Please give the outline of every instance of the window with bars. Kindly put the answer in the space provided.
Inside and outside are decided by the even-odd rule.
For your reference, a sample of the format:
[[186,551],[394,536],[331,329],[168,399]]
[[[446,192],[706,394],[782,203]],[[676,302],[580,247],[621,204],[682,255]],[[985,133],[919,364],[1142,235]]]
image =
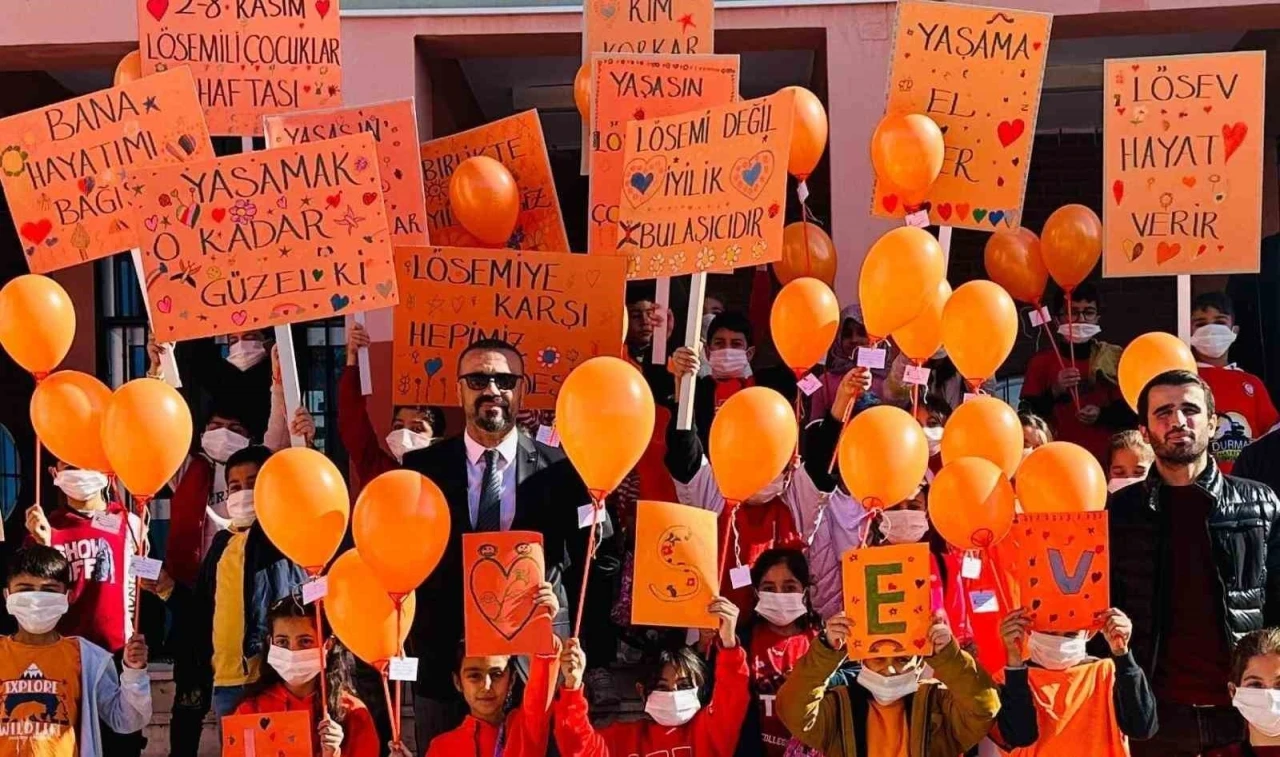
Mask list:
[[19,454],[13,437],[5,425],[0,424],[0,512],[5,520],[16,508],[21,488],[22,475]]
[[301,324],[294,329],[294,340],[303,404],[312,415],[316,426],[315,446],[341,469],[345,469],[348,457],[337,430],[337,403],[338,383],[346,361],[346,339],[344,319],[339,317]]
[[104,380],[112,389],[133,379],[145,376],[148,368],[147,344],[149,325],[132,259],[128,254],[121,254],[97,261],[97,292],[99,319],[98,364],[103,367]]

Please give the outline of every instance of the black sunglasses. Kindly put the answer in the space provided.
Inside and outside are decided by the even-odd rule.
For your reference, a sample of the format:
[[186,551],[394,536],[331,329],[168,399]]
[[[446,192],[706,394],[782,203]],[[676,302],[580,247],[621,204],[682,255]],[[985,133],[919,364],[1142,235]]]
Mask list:
[[511,391],[518,385],[523,376],[519,374],[503,373],[490,373],[476,372],[460,376],[459,380],[464,381],[470,390],[481,391],[487,388],[491,382],[501,391]]

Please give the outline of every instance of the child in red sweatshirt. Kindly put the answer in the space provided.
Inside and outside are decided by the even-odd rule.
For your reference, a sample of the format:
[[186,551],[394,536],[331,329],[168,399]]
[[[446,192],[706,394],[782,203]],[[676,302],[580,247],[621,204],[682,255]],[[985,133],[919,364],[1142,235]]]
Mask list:
[[608,725],[597,731],[591,724],[582,686],[586,656],[576,638],[567,641],[561,661],[565,684],[556,705],[555,736],[562,757],[626,757],[653,754],[679,754],[691,757],[733,757],[749,703],[748,676],[745,654],[735,635],[739,609],[726,598],[716,597],[708,610],[719,618],[720,648],[716,659],[715,684],[710,704],[704,708],[699,694],[708,682],[704,663],[689,646],[663,652],[648,684],[637,684],[646,699],[645,711],[652,719]]

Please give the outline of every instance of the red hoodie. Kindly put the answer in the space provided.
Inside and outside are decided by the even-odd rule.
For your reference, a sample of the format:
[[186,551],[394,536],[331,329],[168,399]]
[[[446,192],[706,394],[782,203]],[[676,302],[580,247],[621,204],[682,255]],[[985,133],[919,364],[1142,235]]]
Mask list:
[[366,400],[360,388],[359,368],[355,366],[347,366],[340,377],[338,397],[337,424],[340,437],[348,455],[355,477],[352,488],[353,497],[370,481],[377,476],[400,467],[396,459],[383,448],[368,416]]
[[588,705],[582,690],[563,690],[556,704],[555,735],[562,757],[730,757],[734,754],[750,700],[745,650],[739,645],[730,649],[720,649],[716,660],[715,683],[711,703],[700,710],[687,725],[675,727],[664,727],[651,720],[613,724],[597,730],[592,727],[588,715]]
[[166,544],[165,569],[176,582],[189,586],[195,586],[204,554],[204,539],[206,512],[214,482],[215,468],[205,457],[197,454],[190,457],[189,463],[176,488],[170,501],[170,529]]
[[555,684],[559,674],[559,654],[534,656],[521,705],[509,713],[501,728],[468,715],[460,727],[433,738],[426,752],[426,757],[489,757],[500,753],[497,747],[500,735],[503,741],[501,757],[543,757],[547,753],[550,734],[550,713]]

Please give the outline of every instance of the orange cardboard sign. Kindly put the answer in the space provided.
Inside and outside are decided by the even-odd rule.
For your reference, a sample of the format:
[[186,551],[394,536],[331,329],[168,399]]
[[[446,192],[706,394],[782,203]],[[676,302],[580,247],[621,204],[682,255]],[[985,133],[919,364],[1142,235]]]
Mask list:
[[[885,113],[920,113],[931,117],[942,128],[946,152],[941,174],[926,197],[931,223],[989,231],[1019,226],[1047,56],[1052,16],[1048,14],[923,0],[901,0],[898,12]],[[909,211],[895,189],[876,182],[871,214],[882,217],[901,217]]]
[[515,231],[506,246],[513,249],[564,252],[570,251],[541,125],[536,111],[530,110],[469,130],[421,144],[420,154],[425,191],[429,234],[433,243],[459,247],[480,247],[479,241],[466,231],[454,217],[449,207],[449,181],[458,165],[468,158],[483,155],[499,161],[511,172],[520,191],[521,207]]
[[1110,607],[1109,523],[1107,511],[1095,512],[1018,514],[1005,544],[1000,545],[1001,558],[1007,561],[1008,573],[1016,578],[1019,591],[1019,605],[1028,609],[1035,630],[1054,632],[1096,630],[1102,626],[1097,617]]
[[457,361],[465,347],[481,338],[499,338],[515,346],[524,355],[524,408],[552,409],[562,381],[577,365],[595,356],[621,353],[625,282],[625,261],[619,258],[558,253],[525,253],[516,255],[507,250],[436,247],[398,247],[396,251],[396,271],[401,299],[394,312],[393,404],[457,406]]
[[137,12],[143,75],[185,65],[191,68],[211,133],[216,135],[261,136],[264,115],[332,107],[342,105],[339,0],[239,0],[230,3],[217,0],[137,0]]
[[270,713],[231,715],[222,718],[222,757],[313,757],[312,747],[313,731],[310,710],[295,710]]
[[303,145],[241,154],[193,164],[136,172],[139,193],[133,200],[153,325],[159,341],[176,341],[279,325],[389,306],[398,302],[389,231],[381,193],[374,139],[367,133]]
[[718,591],[717,564],[717,517],[714,512],[678,504],[642,500],[637,505],[635,555],[631,622],[636,625],[713,629],[718,627],[718,619],[707,610]]
[[628,278],[653,278],[759,265],[781,259],[787,168],[792,127],[793,93],[784,91],[768,97],[669,117],[628,123],[622,177],[624,181],[618,221],[618,252],[628,257]]
[[1265,54],[1261,51],[1113,60],[1105,61],[1103,214],[1106,233],[1102,270],[1107,277],[1195,274],[1256,273],[1260,270]]
[[136,248],[139,237],[127,201],[136,189],[132,174],[137,168],[205,160],[215,156],[189,71],[185,69],[107,89],[0,120],[0,182],[30,270],[40,274]]
[[842,574],[845,611],[851,626],[846,650],[850,659],[860,659],[933,654],[927,633],[932,622],[930,598],[930,557],[927,543],[914,543],[888,546],[852,548],[842,555]]
[[510,531],[462,534],[464,590],[464,613],[466,652],[467,656],[548,654],[554,651],[552,620],[544,608],[540,613],[533,602],[545,575],[542,535],[535,532]]
[[588,227],[588,251],[595,254],[612,254],[616,253],[618,206],[622,195],[625,133],[628,121],[672,116],[704,108],[730,104],[738,99],[739,58],[735,55],[676,56],[594,55],[592,59],[591,131],[587,150],[590,161],[590,215]]
[[708,54],[714,52],[714,0],[586,0],[583,10],[584,25],[583,48],[584,61],[593,52],[611,52],[668,55]]
[[429,243],[426,225],[426,217],[414,101],[410,98],[372,105],[267,117],[265,128],[268,148],[302,144],[364,132],[371,133],[375,139],[383,195],[388,218],[392,221],[392,241],[394,245],[423,245]]

